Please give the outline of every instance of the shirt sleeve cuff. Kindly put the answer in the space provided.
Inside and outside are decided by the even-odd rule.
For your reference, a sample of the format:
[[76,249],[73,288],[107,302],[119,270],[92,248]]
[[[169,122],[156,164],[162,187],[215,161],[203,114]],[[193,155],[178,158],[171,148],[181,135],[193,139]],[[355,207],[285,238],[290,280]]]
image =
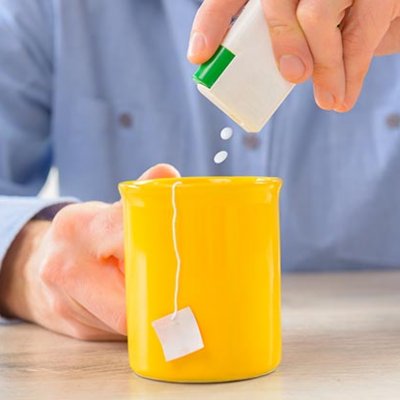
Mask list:
[[9,319],[5,318],[0,315],[0,326],[5,325],[9,325],[16,324],[22,322],[21,320],[17,319]]
[[2,223],[0,227],[0,267],[5,255],[13,241],[24,225],[36,216],[40,219],[46,219],[51,220],[59,210],[68,204],[77,202],[77,199],[71,198],[47,199],[43,199],[24,197],[16,197],[0,196],[0,219]]

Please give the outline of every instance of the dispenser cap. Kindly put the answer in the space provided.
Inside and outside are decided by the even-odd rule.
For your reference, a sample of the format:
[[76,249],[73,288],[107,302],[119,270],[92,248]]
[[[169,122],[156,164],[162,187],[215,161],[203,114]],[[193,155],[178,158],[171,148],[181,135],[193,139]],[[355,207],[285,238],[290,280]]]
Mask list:
[[205,86],[210,89],[235,57],[235,55],[230,50],[223,46],[219,46],[219,47],[215,54],[206,62],[200,66],[193,76],[194,81],[200,84]]

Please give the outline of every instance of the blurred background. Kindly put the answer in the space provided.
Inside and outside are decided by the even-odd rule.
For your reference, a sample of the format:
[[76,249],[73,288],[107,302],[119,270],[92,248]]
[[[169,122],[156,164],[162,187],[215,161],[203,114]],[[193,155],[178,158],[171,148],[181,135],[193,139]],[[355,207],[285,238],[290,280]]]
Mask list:
[[58,181],[58,171],[57,169],[53,167],[50,172],[46,182],[39,195],[40,197],[45,198],[50,198],[57,197],[59,194]]

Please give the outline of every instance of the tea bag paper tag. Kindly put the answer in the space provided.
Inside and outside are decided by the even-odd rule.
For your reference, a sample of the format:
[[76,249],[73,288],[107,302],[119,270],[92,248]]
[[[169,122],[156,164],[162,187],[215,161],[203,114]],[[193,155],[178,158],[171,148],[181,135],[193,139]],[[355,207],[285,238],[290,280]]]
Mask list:
[[198,324],[190,307],[187,307],[178,311],[174,319],[172,319],[173,313],[152,322],[152,325],[155,330],[162,347],[166,361],[171,361],[177,359],[204,348],[204,346]]

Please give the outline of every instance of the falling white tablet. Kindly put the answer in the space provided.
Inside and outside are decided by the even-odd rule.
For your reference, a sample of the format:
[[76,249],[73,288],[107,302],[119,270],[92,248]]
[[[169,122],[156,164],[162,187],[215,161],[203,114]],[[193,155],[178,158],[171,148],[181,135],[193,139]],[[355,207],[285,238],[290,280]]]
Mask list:
[[219,152],[215,154],[214,158],[214,162],[217,164],[221,164],[223,162],[227,159],[228,155],[227,151],[219,151]]

